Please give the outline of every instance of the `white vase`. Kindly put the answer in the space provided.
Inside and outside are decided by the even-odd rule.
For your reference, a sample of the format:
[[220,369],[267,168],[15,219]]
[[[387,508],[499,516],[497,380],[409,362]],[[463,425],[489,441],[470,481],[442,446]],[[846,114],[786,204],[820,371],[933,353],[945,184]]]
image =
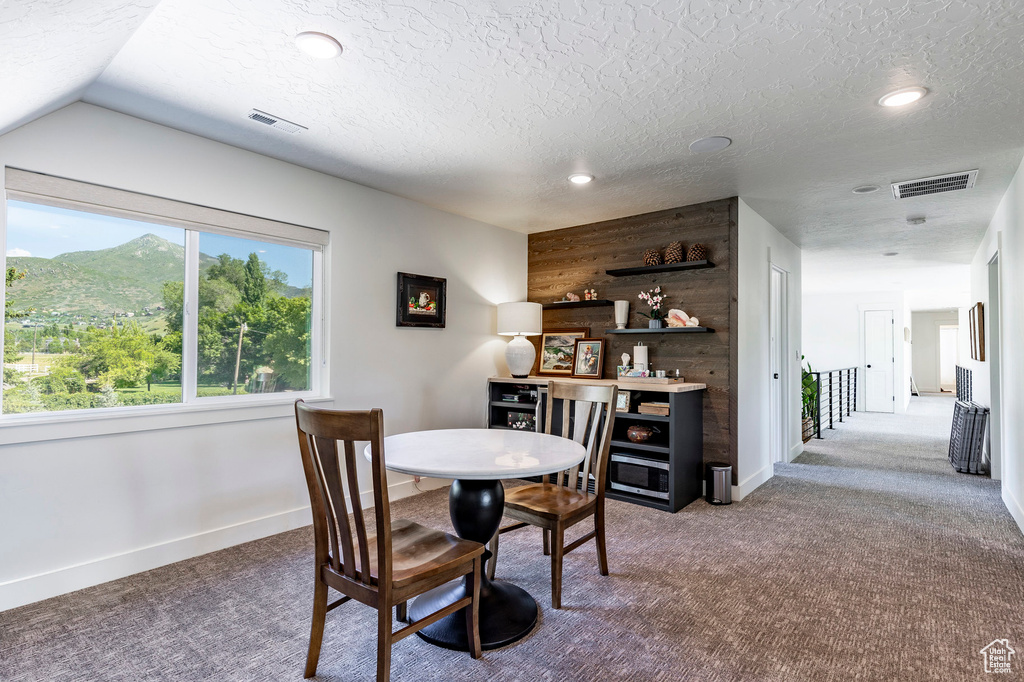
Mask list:
[[614,315],[616,327],[618,329],[625,329],[628,322],[629,310],[629,306],[630,302],[627,300],[616,300],[614,303]]

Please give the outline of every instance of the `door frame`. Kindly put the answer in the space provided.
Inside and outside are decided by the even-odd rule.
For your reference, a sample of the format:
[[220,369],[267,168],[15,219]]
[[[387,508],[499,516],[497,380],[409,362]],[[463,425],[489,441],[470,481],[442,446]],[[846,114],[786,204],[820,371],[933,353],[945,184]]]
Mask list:
[[990,475],[992,480],[1001,480],[1003,465],[1002,410],[1002,391],[1001,358],[1003,345],[1001,335],[1002,326],[1001,313],[1002,291],[1000,252],[998,248],[987,264],[988,297],[985,321],[989,328],[985,331],[988,344],[986,351],[986,359],[989,365],[990,399],[989,439],[988,444],[990,459]]
[[[960,365],[959,328],[959,322],[955,323],[947,322],[935,322],[936,346],[936,374],[939,391],[941,393],[943,388],[942,377],[942,365],[941,361],[942,355],[941,332],[944,327],[957,329],[957,356],[955,365]],[[955,393],[955,383],[952,391]]]
[[[789,272],[770,261],[768,286],[769,298],[769,356],[768,371],[771,376],[774,362],[778,359],[777,370],[779,378],[770,377],[769,382],[769,458],[771,464],[790,462],[790,452],[789,394],[790,386],[789,353],[790,344],[789,333],[790,320],[789,315]],[[778,315],[773,315],[775,307],[776,297],[778,301]],[[778,275],[778,291],[774,286]]]

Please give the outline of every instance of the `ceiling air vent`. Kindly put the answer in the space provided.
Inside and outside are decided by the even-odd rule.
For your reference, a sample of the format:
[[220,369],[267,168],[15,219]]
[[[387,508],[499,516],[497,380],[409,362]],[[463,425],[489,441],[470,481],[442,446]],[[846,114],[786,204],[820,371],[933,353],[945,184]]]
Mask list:
[[895,199],[901,199],[944,192],[969,189],[974,186],[978,169],[957,173],[911,180],[892,184],[892,191]]
[[306,127],[287,121],[281,118],[253,108],[248,115],[249,119],[275,128],[288,133],[296,133],[307,129]]

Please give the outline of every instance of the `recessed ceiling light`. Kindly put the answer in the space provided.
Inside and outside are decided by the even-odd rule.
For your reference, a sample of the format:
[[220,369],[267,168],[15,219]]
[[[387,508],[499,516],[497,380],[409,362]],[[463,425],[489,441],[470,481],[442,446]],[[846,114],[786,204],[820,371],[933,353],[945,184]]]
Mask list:
[[876,185],[864,185],[853,188],[852,192],[856,194],[867,194],[872,193],[877,191],[881,188]]
[[579,173],[568,176],[569,181],[575,184],[581,185],[586,184],[594,180],[594,176],[589,174]]
[[720,151],[730,146],[732,142],[730,138],[722,136],[711,136],[696,140],[689,145],[690,152],[699,153],[707,153]]
[[898,252],[886,252],[882,254],[883,256],[890,257],[898,255]]
[[915,86],[897,90],[889,93],[879,99],[878,104],[887,107],[894,107],[903,106],[912,103],[921,99],[928,93],[927,89],[919,86]]
[[337,57],[341,54],[343,49],[340,43],[333,37],[324,33],[309,31],[300,33],[295,36],[295,43],[298,48],[309,56],[319,59],[329,59]]

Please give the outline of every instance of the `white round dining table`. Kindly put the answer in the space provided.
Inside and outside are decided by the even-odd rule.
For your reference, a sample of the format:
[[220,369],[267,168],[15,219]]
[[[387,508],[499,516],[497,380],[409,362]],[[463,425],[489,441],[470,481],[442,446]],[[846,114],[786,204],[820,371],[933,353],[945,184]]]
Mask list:
[[522,430],[502,429],[447,429],[411,432],[385,437],[385,465],[388,470],[413,475],[466,480],[491,480],[536,476],[567,469],[581,462],[585,454],[585,448],[575,441],[555,435]]
[[[459,537],[486,544],[498,530],[504,509],[504,490],[500,479],[531,477],[548,474],[571,468],[583,461],[587,450],[576,441],[549,434],[507,429],[449,429],[411,432],[389,436],[384,439],[384,465],[389,470],[410,475],[454,479],[449,494],[449,510],[452,523]],[[493,649],[510,644],[529,634],[535,628],[539,614],[538,604],[528,592],[504,580],[488,580],[485,570],[481,575],[479,624],[482,648]],[[464,613],[458,611],[424,628],[417,633],[424,640],[446,648],[469,650]],[[466,579],[430,590],[413,601],[408,610],[409,619],[414,622],[466,596]],[[491,557],[489,550],[484,550],[484,565]],[[368,445],[364,456],[371,458]]]

